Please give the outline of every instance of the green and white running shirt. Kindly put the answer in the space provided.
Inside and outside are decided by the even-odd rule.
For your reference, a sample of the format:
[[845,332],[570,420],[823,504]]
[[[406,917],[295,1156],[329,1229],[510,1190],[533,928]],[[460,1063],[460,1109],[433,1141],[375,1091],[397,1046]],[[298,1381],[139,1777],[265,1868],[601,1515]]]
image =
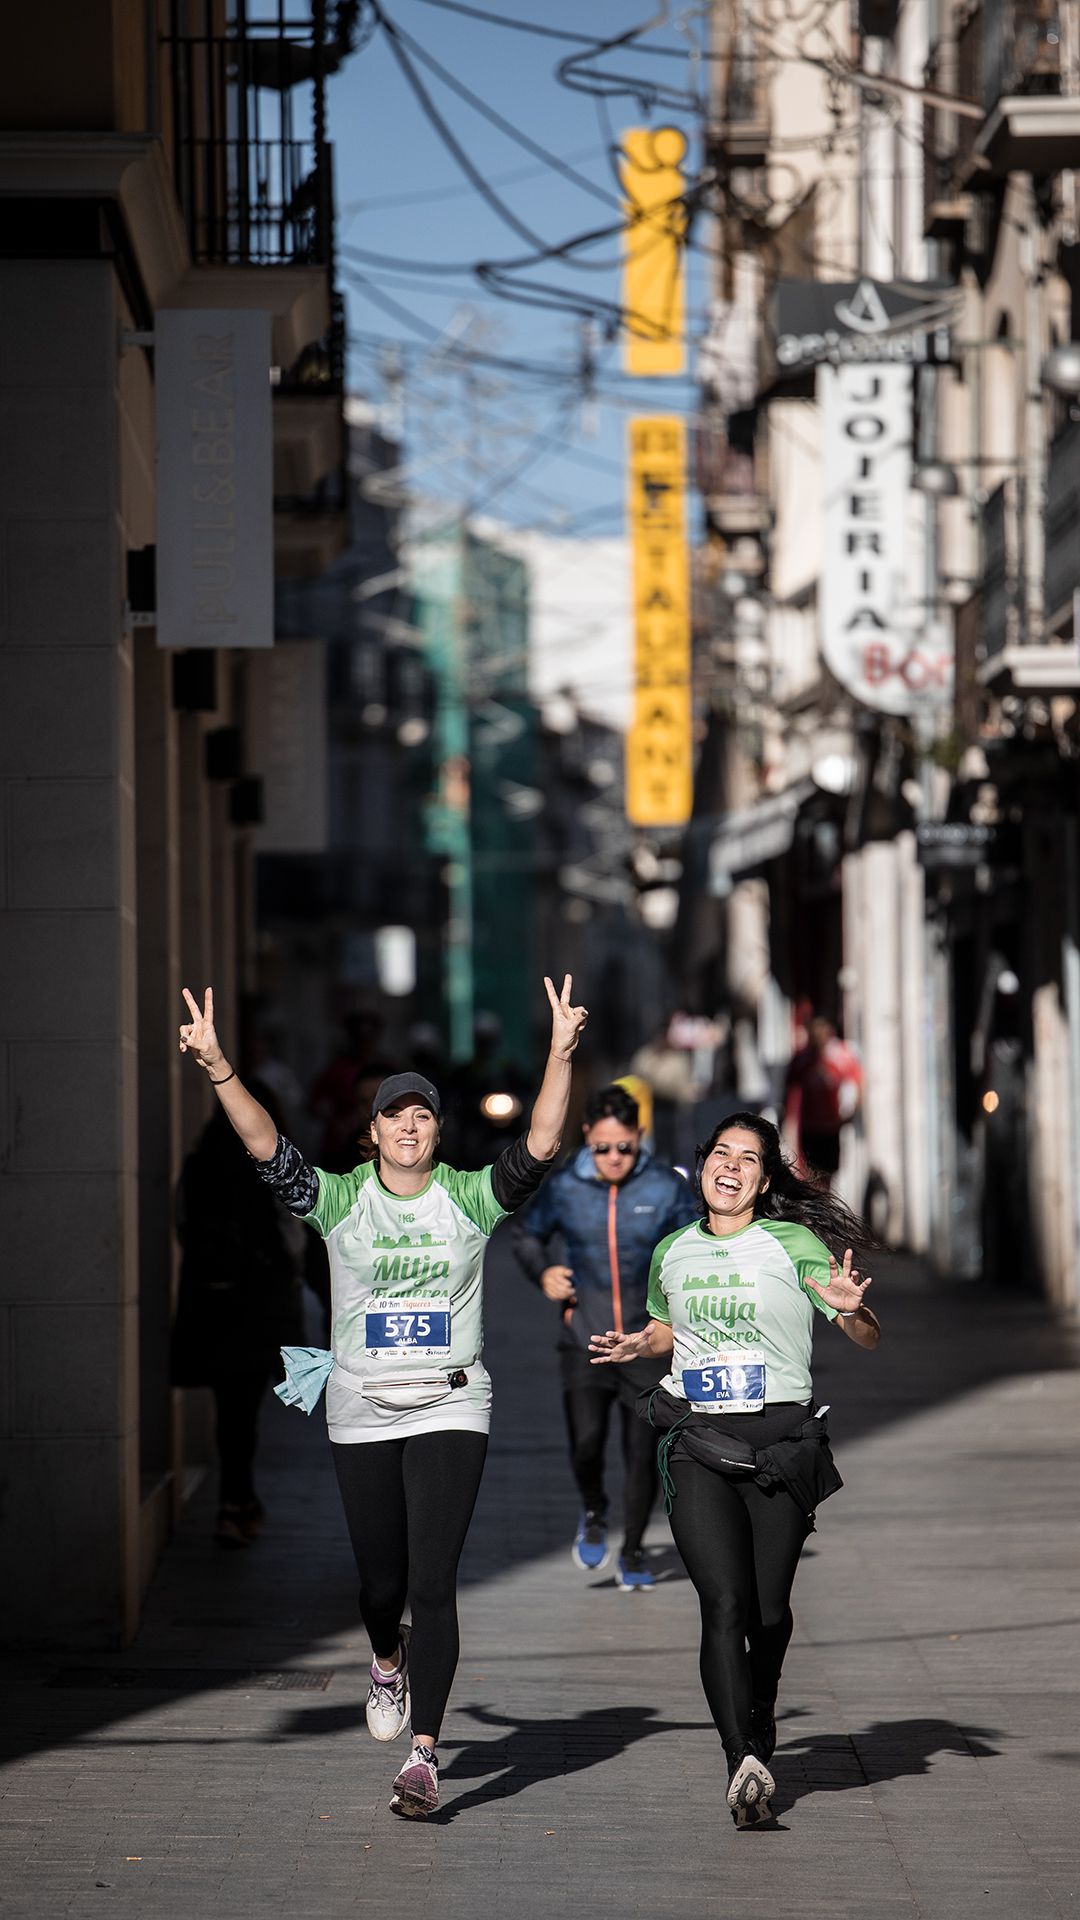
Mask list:
[[[489,1235],[506,1211],[495,1198],[490,1167],[467,1173],[436,1164],[425,1187],[415,1195],[397,1196],[383,1186],[371,1162],[341,1176],[318,1169],[318,1194],[314,1208],[302,1216],[326,1240],[332,1283],[332,1346],[336,1363],[327,1386],[327,1421],[334,1442],[364,1442],[447,1429],[488,1432],[492,1385],[481,1360],[483,1260]],[[449,1390],[446,1375],[459,1368],[470,1370],[467,1386]],[[339,1376],[339,1370],[365,1384],[362,1394]],[[416,1405],[425,1398],[425,1382],[430,1383],[431,1404]]]
[[653,1251],[646,1308],[651,1318],[673,1327],[674,1345],[671,1370],[661,1384],[702,1412],[748,1412],[776,1402],[806,1403],[812,1398],[811,1357],[814,1311],[834,1320],[836,1313],[806,1283],[807,1277],[826,1285],[829,1277],[829,1250],[809,1229],[793,1223],[760,1219],[734,1234],[720,1238],[698,1221],[665,1238]]

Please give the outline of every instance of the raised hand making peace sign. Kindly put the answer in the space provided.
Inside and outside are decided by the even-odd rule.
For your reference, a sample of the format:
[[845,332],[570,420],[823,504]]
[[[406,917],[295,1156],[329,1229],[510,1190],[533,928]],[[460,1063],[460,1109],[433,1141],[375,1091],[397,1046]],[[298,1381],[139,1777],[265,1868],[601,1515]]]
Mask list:
[[198,1064],[213,1078],[225,1060],[215,1030],[213,992],[212,988],[205,988],[203,1008],[201,1012],[191,992],[185,987],[182,991],[185,1002],[192,1016],[191,1022],[179,1026],[179,1047],[181,1052],[191,1052]]
[[552,980],[545,975],[544,985],[552,1011],[552,1028],[551,1051],[557,1058],[568,1059],[576,1048],[588,1019],[588,1011],[584,1006],[571,1006],[572,976],[565,974],[561,994],[557,995]]

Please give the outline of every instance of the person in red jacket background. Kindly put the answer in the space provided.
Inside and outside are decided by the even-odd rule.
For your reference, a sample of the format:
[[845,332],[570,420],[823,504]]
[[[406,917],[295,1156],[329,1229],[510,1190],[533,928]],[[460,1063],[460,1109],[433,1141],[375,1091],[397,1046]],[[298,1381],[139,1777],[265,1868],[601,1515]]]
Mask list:
[[788,1066],[785,1083],[785,1120],[796,1127],[799,1159],[829,1187],[839,1167],[842,1129],[855,1115],[861,1101],[862,1068],[853,1050],[840,1039],[832,1022],[820,1014],[810,1019],[806,1045],[797,1051]]

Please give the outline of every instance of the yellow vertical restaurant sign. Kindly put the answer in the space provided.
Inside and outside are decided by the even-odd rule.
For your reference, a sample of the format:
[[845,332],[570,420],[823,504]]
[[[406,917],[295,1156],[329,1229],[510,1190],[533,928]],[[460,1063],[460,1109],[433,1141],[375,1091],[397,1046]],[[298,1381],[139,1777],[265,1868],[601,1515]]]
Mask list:
[[677,127],[627,129],[621,137],[621,177],[625,198],[622,289],[624,321],[623,365],[626,372],[640,377],[680,374],[686,365],[684,293],[687,222],[682,164],[687,148],[686,137]]
[[629,426],[630,486],[629,514],[633,569],[634,668],[633,721],[627,738],[626,803],[628,820],[641,827],[680,826],[688,820],[693,809],[690,588],[685,520],[686,440],[684,421],[678,416],[649,415],[632,419]]

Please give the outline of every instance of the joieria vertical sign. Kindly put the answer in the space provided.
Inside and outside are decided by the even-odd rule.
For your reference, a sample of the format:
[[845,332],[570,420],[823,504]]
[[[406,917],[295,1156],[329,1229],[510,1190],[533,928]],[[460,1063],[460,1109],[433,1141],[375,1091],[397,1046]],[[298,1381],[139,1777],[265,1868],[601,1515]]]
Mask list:
[[824,519],[820,598],[822,651],[827,666],[841,684],[861,702],[880,711],[902,714],[943,705],[951,697],[953,664],[951,641],[925,604],[923,503],[911,490],[913,407],[913,374],[910,367],[869,362],[859,365],[819,366],[816,377],[822,420]]

